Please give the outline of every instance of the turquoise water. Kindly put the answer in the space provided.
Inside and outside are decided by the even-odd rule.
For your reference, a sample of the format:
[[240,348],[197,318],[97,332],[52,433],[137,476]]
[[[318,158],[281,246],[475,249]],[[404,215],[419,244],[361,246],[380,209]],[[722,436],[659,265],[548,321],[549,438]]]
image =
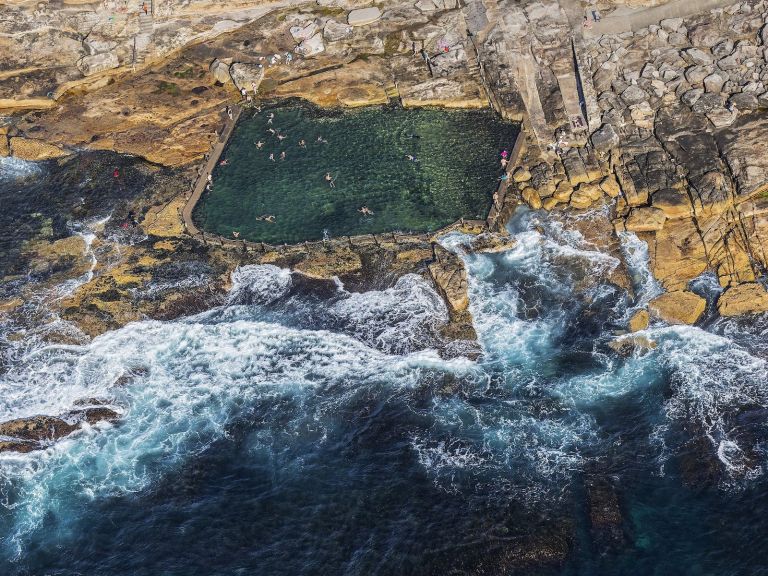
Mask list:
[[[246,109],[223,156],[228,164],[217,168],[213,175],[213,190],[202,197],[193,217],[202,229],[228,237],[237,230],[242,238],[270,243],[288,243],[332,237],[393,231],[434,231],[461,218],[486,218],[501,171],[499,155],[504,148],[511,149],[518,130],[517,125],[500,121],[491,111],[449,111],[433,109],[406,110],[389,106],[346,111],[323,111],[308,106],[292,105],[264,109],[258,115]],[[329,172],[334,180],[334,188],[324,178]],[[274,223],[257,219],[273,214]],[[362,206],[371,209],[372,215],[359,213]],[[270,114],[274,114],[273,124],[268,124]],[[263,141],[261,150],[254,144]],[[287,136],[280,141],[276,134]],[[303,138],[306,148],[298,144]]]

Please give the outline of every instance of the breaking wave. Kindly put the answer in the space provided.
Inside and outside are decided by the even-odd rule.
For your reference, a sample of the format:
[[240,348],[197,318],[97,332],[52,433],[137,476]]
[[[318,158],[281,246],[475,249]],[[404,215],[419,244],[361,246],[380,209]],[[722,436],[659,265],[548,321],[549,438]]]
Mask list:
[[764,473],[768,400],[764,318],[753,319],[749,328],[730,319],[709,328],[654,327],[641,333],[651,344],[624,357],[607,348],[631,311],[659,293],[648,269],[646,249],[633,234],[620,237],[635,294],[632,298],[613,282],[621,261],[555,220],[522,209],[509,226],[515,246],[499,254],[463,254],[466,239],[454,233],[443,239],[443,246],[460,254],[468,267],[470,307],[482,352],[480,360],[440,358],[441,328],[450,318],[444,302],[425,279],[411,273],[384,290],[353,294],[333,282],[307,288],[308,280],[272,265],[242,266],[234,272],[226,305],[180,321],[139,321],[80,345],[41,345],[20,349],[7,372],[0,375],[0,421],[38,414],[62,415],[83,398],[105,398],[122,413],[118,423],[89,426],[41,452],[0,456],[0,521],[9,534],[0,547],[0,557],[22,563],[27,550],[76,537],[94,519],[79,514],[110,499],[147,498],[227,446],[244,444],[240,466],[269,462],[272,494],[303,478],[320,478],[302,498],[286,493],[284,530],[299,531],[306,519],[338,506],[338,496],[380,472],[381,459],[390,463],[382,484],[370,484],[371,498],[393,502],[383,485],[405,478],[412,484],[425,479],[432,489],[488,510],[513,504],[521,509],[556,510],[582,476],[596,469],[647,465],[657,473],[687,456],[695,445],[699,466],[719,468],[718,486],[728,490],[753,481]]

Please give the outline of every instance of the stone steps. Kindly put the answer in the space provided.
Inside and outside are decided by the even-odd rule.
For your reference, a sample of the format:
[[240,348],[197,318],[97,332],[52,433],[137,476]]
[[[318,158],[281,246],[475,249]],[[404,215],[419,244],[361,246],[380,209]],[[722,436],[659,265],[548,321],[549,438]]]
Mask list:
[[139,32],[134,39],[134,63],[139,64],[144,62],[148,51],[152,43],[152,37],[154,29],[154,20],[151,12],[147,14],[140,10],[139,15]]
[[400,100],[400,94],[398,89],[396,85],[391,85],[385,88],[385,94],[388,100]]

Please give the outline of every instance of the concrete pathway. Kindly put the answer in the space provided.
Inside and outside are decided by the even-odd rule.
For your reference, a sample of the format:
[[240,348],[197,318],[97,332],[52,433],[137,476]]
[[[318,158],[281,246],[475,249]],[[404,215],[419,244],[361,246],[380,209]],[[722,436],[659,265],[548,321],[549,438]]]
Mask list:
[[594,37],[606,34],[619,34],[624,32],[635,31],[669,18],[683,18],[718,8],[721,8],[739,3],[733,0],[674,0],[662,5],[646,8],[636,8],[620,7],[588,28],[583,28],[584,37]]
[[182,218],[187,231],[191,235],[195,236],[201,233],[194,223],[192,217],[193,210],[205,190],[208,180],[208,175],[212,173],[216,166],[222,154],[240,116],[242,112],[242,108],[236,104],[232,106],[233,112],[232,118],[228,120],[218,140],[213,147],[204,168],[197,181],[190,197],[182,210]]

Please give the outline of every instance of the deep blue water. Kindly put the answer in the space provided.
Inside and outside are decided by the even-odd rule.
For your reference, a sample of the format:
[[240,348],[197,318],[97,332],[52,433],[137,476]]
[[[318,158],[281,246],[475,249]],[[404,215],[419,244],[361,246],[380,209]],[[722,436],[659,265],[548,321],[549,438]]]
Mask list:
[[[88,430],[37,454],[0,456],[0,574],[17,575],[375,575],[512,574],[573,575],[768,575],[768,500],[765,477],[768,317],[707,321],[705,328],[653,326],[645,333],[657,347],[623,357],[606,346],[636,307],[659,291],[646,270],[642,243],[630,235],[623,238],[637,293],[632,297],[607,280],[619,261],[595,249],[552,217],[521,211],[510,226],[518,245],[501,255],[469,255],[471,309],[484,354],[480,360],[442,360],[434,350],[448,311],[429,285],[417,276],[406,276],[387,290],[352,295],[341,288],[328,299],[306,290],[288,273],[267,265],[239,268],[227,306],[173,322],[143,321],[104,335],[85,346],[50,346],[19,355],[0,379],[0,420],[39,413],[61,414],[83,397],[108,398],[124,415],[119,423]],[[603,504],[613,521],[601,526],[591,520]],[[712,280],[703,276],[696,288],[711,294]],[[444,243],[454,250],[461,242],[450,236]]]

